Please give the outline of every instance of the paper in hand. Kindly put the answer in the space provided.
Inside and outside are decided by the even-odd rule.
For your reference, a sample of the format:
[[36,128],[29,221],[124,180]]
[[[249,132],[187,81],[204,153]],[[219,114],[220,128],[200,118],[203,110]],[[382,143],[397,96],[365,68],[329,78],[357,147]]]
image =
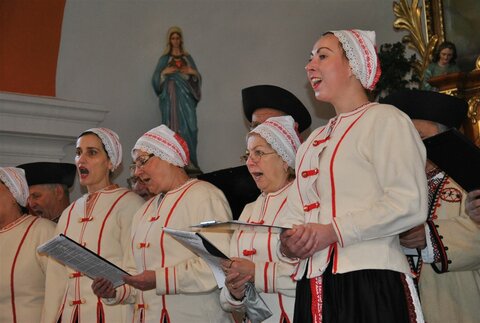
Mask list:
[[225,276],[221,266],[221,261],[225,259],[230,259],[226,255],[208,240],[205,236],[200,233],[178,230],[167,228],[163,228],[164,231],[200,257],[208,264],[213,273],[219,287],[220,288],[224,288]]
[[211,221],[201,222],[200,224],[192,226],[194,228],[206,229],[219,230],[225,230],[234,231],[236,230],[241,231],[263,233],[280,233],[290,228],[272,225],[263,224],[255,223],[250,223],[237,220],[233,220],[231,221],[226,221],[222,222],[218,221]]
[[115,288],[124,284],[122,277],[129,274],[109,261],[90,250],[79,244],[75,241],[64,235],[60,234],[41,245],[37,247],[37,252],[46,254],[50,256],[65,265],[75,270],[84,274],[92,279],[99,277],[103,277],[111,281]]

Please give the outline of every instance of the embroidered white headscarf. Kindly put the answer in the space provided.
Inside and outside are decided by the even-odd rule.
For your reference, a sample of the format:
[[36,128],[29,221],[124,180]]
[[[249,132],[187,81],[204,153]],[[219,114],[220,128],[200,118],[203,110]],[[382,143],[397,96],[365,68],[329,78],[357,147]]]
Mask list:
[[165,125],[161,125],[148,131],[138,139],[132,151],[132,158],[135,150],[141,150],[153,154],[163,160],[180,167],[185,167],[189,162],[189,152],[188,147],[184,139]]
[[334,34],[340,42],[345,52],[352,70],[357,79],[359,79],[363,87],[369,90],[373,90],[381,75],[381,69],[379,60],[376,52],[375,41],[376,36],[374,31],[367,31],[355,29],[347,30],[329,31]]
[[0,180],[5,184],[12,194],[15,199],[21,206],[26,207],[28,199],[29,194],[29,190],[27,182],[25,177],[25,173],[23,169],[14,167],[0,167]]
[[291,116],[281,116],[279,117],[271,117],[251,131],[247,137],[247,141],[250,134],[255,133],[259,135],[268,142],[271,146],[291,168],[295,168],[295,159],[296,153],[300,145],[300,139],[295,129],[294,121]]
[[122,160],[122,147],[119,138],[118,134],[112,130],[107,128],[90,128],[92,129],[85,130],[79,137],[86,133],[91,132],[97,135],[100,139],[105,147],[107,154],[110,159],[112,163],[113,167],[112,172],[121,164]]

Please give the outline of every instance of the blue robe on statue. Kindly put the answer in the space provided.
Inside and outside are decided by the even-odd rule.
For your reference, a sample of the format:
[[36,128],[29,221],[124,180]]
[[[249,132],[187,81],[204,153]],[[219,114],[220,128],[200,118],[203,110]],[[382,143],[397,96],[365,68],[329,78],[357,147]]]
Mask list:
[[[152,83],[154,90],[159,98],[159,105],[162,117],[162,123],[166,125],[174,131],[180,134],[183,139],[187,142],[190,153],[190,160],[196,167],[198,164],[196,150],[198,129],[197,124],[196,107],[201,95],[201,77],[191,56],[187,54],[180,57],[174,57],[169,54],[164,54],[159,60],[152,78]],[[184,64],[188,65],[197,71],[197,76],[183,74],[178,71],[167,75],[160,74],[168,65],[177,66]]]

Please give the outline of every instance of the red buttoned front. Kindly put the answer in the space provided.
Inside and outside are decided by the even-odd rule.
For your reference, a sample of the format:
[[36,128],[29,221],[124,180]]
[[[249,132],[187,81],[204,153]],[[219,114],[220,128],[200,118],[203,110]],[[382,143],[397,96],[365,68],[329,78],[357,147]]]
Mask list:
[[303,210],[306,212],[308,212],[319,207],[320,205],[320,203],[319,202],[315,202],[315,203],[304,205]]
[[137,247],[140,249],[143,248],[147,248],[151,245],[150,244],[149,242],[142,242],[140,243],[139,243]]
[[86,301],[83,297],[82,299],[70,301],[69,304],[71,306],[79,305],[87,303],[86,302]]
[[83,276],[84,275],[80,272],[73,272],[75,273],[70,273],[69,276],[69,278],[78,278]]
[[307,178],[307,177],[316,175],[320,172],[319,171],[316,167],[315,169],[312,169],[304,171],[301,173],[302,177]]
[[93,217],[89,216],[91,217],[85,217],[79,218],[79,223],[81,223],[93,221]]
[[250,256],[256,254],[256,252],[257,252],[255,248],[254,248],[250,250],[247,249],[243,250],[243,255],[246,256]]

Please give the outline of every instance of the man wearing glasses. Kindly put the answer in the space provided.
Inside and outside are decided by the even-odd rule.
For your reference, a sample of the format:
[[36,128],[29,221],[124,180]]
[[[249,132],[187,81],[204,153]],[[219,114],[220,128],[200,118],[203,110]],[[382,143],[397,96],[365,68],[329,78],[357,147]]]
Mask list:
[[131,176],[127,178],[127,182],[129,189],[130,189],[134,192],[140,196],[146,201],[155,196],[155,194],[150,193],[145,184],[141,179],[134,175],[135,169],[136,164],[134,163],[129,166],[129,168]]

